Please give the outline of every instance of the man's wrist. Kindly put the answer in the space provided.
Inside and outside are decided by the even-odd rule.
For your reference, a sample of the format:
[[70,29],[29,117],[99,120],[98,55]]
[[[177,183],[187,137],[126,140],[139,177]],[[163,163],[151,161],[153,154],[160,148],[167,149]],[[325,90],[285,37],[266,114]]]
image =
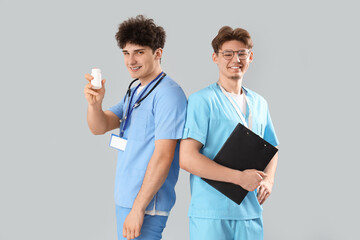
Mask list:
[[234,184],[239,185],[241,186],[242,184],[242,178],[243,172],[238,170],[233,170],[231,175],[230,176],[230,182]]
[[135,201],[132,207],[132,211],[145,214],[146,208],[148,206],[143,205],[145,204],[138,203]]
[[265,180],[272,184],[274,184],[274,177],[272,176],[267,175],[266,178],[265,176],[263,180]]
[[88,107],[94,110],[102,110],[102,102],[99,102],[91,104],[89,102]]
[[267,176],[263,179],[265,180],[272,184],[273,186],[274,184],[274,178]]

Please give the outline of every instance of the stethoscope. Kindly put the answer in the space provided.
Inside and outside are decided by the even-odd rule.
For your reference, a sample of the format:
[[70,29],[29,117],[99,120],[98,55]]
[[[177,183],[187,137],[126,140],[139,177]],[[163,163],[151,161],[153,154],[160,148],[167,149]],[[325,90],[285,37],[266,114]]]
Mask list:
[[[133,80],[129,85],[124,100],[125,103],[127,97],[128,101],[125,114],[121,120],[120,119],[120,123],[124,121],[123,127],[120,132],[120,138],[123,135],[128,122],[127,120],[128,118],[131,114],[133,110],[134,109],[140,106],[141,102],[156,88],[161,81],[166,75],[166,73],[162,72],[157,76],[157,77],[148,84],[142,92],[132,108],[130,108],[130,104],[132,101],[134,95],[136,95],[131,93],[131,87],[138,79]],[[151,84],[156,81],[158,81],[156,83],[144,97],[143,95]],[[133,93],[135,93],[141,84],[140,84],[134,89]]]

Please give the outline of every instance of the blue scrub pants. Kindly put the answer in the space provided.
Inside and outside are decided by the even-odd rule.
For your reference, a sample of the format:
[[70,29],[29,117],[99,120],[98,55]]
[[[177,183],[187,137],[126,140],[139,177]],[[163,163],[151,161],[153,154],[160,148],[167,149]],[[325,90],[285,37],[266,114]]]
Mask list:
[[[160,240],[162,237],[162,233],[164,228],[165,228],[168,217],[166,216],[159,216],[155,215],[155,216],[148,215],[146,214],[144,218],[143,224],[141,230],[141,235],[137,238],[134,239],[139,240]],[[127,239],[123,237],[123,225],[126,218],[129,213],[130,213],[131,209],[129,208],[125,208],[118,206],[116,206],[117,227],[118,239],[119,240],[125,240]]]
[[189,217],[190,231],[190,240],[254,240],[263,240],[263,223],[262,218],[253,219],[247,220],[234,220],[212,219]]

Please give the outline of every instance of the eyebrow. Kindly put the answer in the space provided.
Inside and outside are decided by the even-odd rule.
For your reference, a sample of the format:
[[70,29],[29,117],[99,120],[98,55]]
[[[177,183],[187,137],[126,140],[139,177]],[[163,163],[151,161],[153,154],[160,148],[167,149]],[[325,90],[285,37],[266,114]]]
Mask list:
[[[135,49],[134,52],[143,51],[146,49]],[[129,52],[127,50],[123,50],[122,52]]]

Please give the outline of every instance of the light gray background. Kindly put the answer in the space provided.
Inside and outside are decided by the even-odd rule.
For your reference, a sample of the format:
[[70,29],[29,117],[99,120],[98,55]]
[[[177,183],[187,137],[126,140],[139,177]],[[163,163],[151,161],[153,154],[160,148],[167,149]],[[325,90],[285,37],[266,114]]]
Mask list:
[[[86,101],[83,95],[84,75],[94,66],[101,67],[107,80],[104,104],[105,109],[117,103],[124,94],[130,78],[114,38],[119,23],[136,14],[145,14],[166,29],[168,35],[163,58],[163,69],[181,85],[188,95],[218,80],[218,69],[211,59],[211,41],[221,26],[243,27],[251,33],[254,41],[254,61],[245,77],[244,85],[258,92],[268,100],[273,120],[280,143],[280,157],[273,193],[264,206],[265,239],[358,239],[359,165],[359,78],[358,71],[360,47],[358,5],[351,1],[130,1],[20,1],[0,0],[0,26],[1,110],[0,213],[0,240],[116,239],[116,231],[113,192],[116,152],[108,147],[109,135],[94,136],[89,132],[86,122]],[[177,201],[163,235],[165,239],[179,240],[188,239],[188,226],[187,211],[190,198],[188,173],[181,171],[177,189]]]

